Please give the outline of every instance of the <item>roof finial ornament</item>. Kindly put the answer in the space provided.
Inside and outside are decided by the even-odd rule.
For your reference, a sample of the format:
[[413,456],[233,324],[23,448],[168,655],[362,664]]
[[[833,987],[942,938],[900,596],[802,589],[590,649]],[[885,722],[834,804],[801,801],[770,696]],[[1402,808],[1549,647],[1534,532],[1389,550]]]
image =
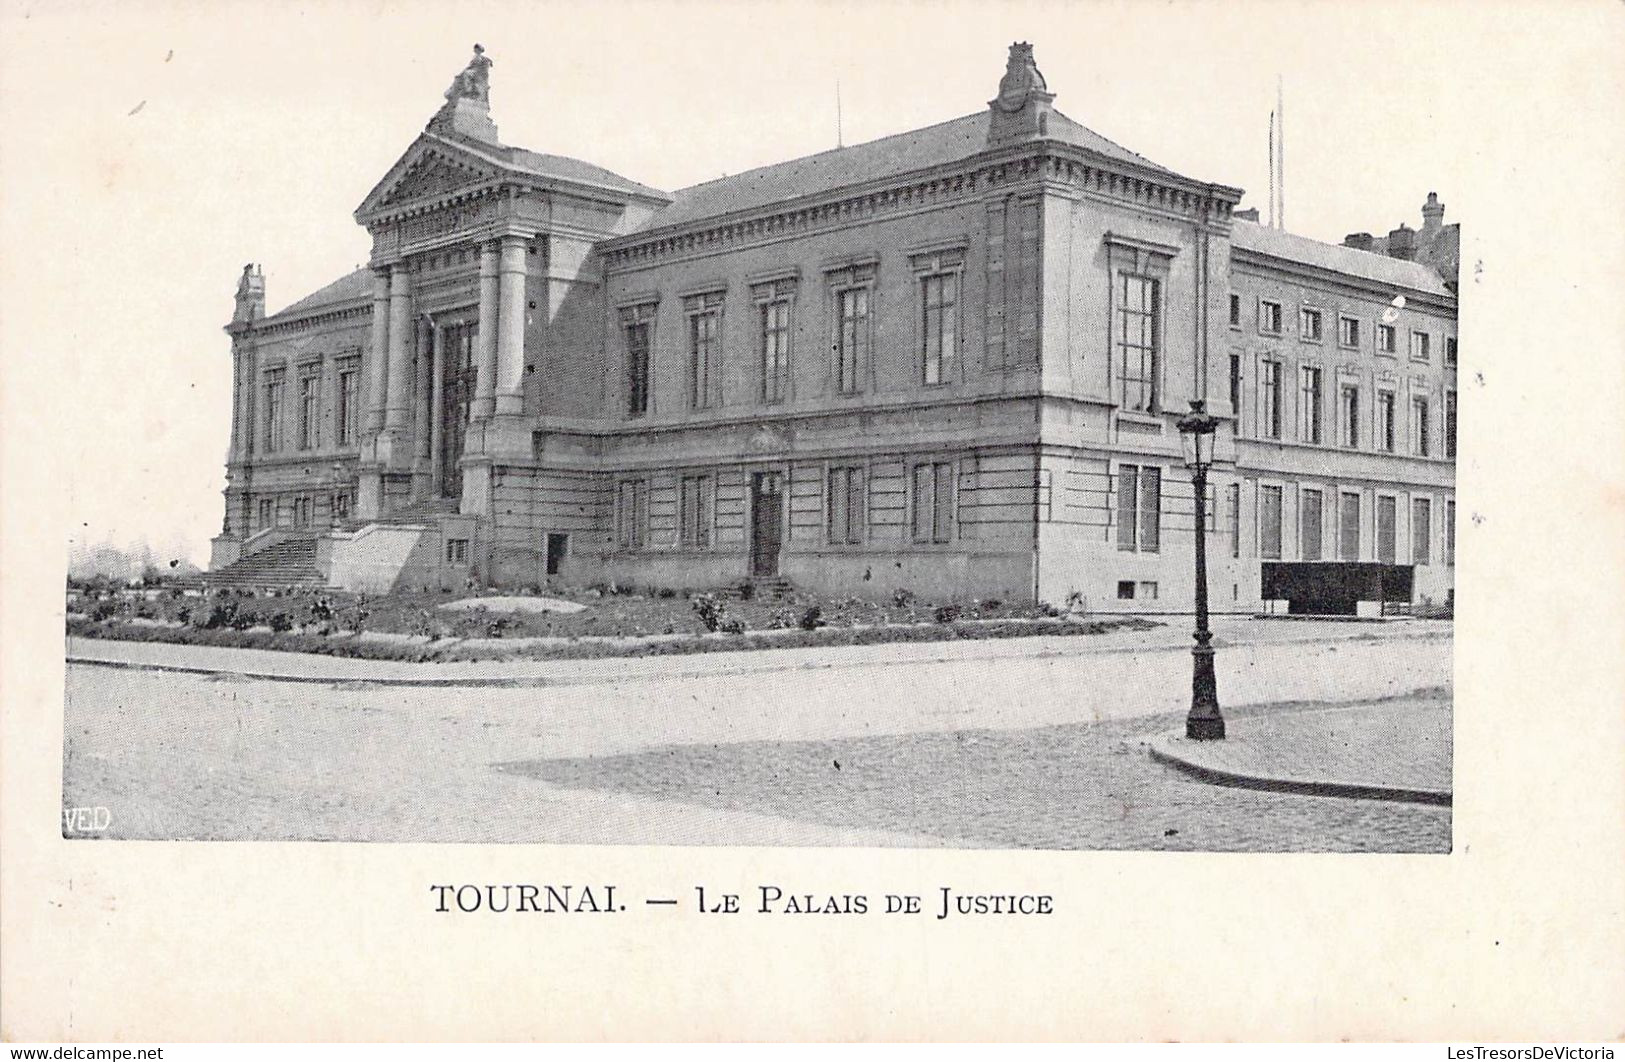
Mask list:
[[1035,62],[1032,43],[1026,42],[1015,42],[1010,45],[1006,71],[999,84],[997,102],[1001,109],[1011,113],[1018,111],[1024,106],[1029,96],[1034,92],[1047,93],[1047,85]]
[[460,99],[472,99],[484,103],[489,103],[489,70],[493,62],[484,55],[485,49],[478,42],[473,47],[473,56],[464,70],[457,75],[445,93],[445,98],[449,101]]
[[990,147],[1014,141],[1047,137],[1049,133],[1049,117],[1055,96],[1048,91],[1046,80],[1036,66],[1032,44],[1028,42],[1015,42],[1010,45],[1006,70],[999,84],[998,95],[989,103],[990,113],[988,143]]

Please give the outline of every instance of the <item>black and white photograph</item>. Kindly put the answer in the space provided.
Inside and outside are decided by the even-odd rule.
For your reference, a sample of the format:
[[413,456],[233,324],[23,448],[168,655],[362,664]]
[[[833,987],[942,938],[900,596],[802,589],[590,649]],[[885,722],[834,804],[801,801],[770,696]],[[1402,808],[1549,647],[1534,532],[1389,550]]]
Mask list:
[[[430,860],[439,875],[373,884],[445,933],[545,908],[663,925],[719,914],[918,915],[938,932],[1033,934],[1091,904],[1125,867],[1176,890],[1190,867],[1276,879],[1286,898],[1352,873],[1375,908],[1442,902],[1475,849],[1533,859],[1457,819],[1492,786],[1545,785],[1601,700],[1558,692],[1616,666],[1577,647],[1614,629],[1617,601],[1576,634],[1577,594],[1618,588],[1618,425],[1537,409],[1549,371],[1618,408],[1619,342],[1575,350],[1576,318],[1509,283],[1502,240],[1611,195],[1602,172],[1552,187],[1495,160],[1584,146],[1514,140],[1550,101],[1491,116],[1484,85],[1538,70],[1505,22],[1452,6],[648,4],[581,5],[6,8],[5,165],[6,301],[8,473],[25,438],[53,517],[29,527],[30,649],[19,657],[50,681],[30,707],[29,762],[59,806],[41,851],[85,869],[136,859],[249,869],[280,852],[267,897],[315,884],[298,867]],[[1618,145],[1617,73],[1570,62],[1549,89]],[[1549,26],[1577,56],[1625,39],[1617,9],[1571,4]],[[1587,433],[1595,468],[1539,459],[1520,435]],[[1300,1039],[1395,1036],[1399,1024],[1294,1025]],[[1606,516],[1592,523],[1546,495],[1590,482]],[[1504,830],[1564,817],[1537,787]],[[858,1022],[813,1038],[937,1037]],[[849,872],[802,888],[774,860]],[[1572,767],[1572,783],[1619,795],[1609,769]],[[1504,667],[1550,693],[1513,708]],[[940,867],[892,888],[856,870]],[[721,881],[704,868],[749,854],[754,876]],[[1613,245],[1576,268],[1620,281]],[[1591,751],[1620,763],[1618,718]],[[1332,905],[1280,917],[1326,925]],[[1621,939],[1617,909],[1596,943]]]

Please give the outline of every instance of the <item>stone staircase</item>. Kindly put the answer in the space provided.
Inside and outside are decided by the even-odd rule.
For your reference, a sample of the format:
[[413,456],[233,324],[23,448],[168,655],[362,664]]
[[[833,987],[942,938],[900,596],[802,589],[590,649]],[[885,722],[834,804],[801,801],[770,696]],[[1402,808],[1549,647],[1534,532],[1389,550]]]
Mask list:
[[339,529],[353,531],[372,523],[391,525],[435,524],[439,516],[458,515],[459,498],[433,498],[418,500],[369,520],[352,517],[342,522]]
[[327,579],[317,567],[317,544],[314,536],[301,535],[286,538],[264,549],[248,555],[221,569],[203,574],[203,582],[208,588],[261,589],[290,589],[321,588],[327,586]]
[[794,594],[794,588],[790,581],[782,576],[752,576],[735,585],[728,596],[741,600],[779,601]]

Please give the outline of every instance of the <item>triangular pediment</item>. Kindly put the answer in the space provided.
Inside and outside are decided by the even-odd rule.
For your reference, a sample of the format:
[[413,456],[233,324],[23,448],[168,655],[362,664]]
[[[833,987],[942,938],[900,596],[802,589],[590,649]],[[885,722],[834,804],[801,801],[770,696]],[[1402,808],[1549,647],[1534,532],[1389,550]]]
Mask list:
[[426,134],[417,140],[374,188],[356,211],[357,219],[362,221],[376,213],[419,200],[431,200],[504,177],[505,167],[457,144]]

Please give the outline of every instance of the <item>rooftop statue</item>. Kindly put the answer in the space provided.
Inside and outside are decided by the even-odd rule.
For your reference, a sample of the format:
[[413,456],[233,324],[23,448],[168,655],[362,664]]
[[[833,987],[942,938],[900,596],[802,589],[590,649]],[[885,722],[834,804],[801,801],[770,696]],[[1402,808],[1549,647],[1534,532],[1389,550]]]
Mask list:
[[493,61],[485,56],[483,47],[477,43],[473,46],[474,54],[467,66],[454,79],[451,85],[445,92],[445,98],[449,101],[466,98],[485,103],[489,103],[489,70]]

